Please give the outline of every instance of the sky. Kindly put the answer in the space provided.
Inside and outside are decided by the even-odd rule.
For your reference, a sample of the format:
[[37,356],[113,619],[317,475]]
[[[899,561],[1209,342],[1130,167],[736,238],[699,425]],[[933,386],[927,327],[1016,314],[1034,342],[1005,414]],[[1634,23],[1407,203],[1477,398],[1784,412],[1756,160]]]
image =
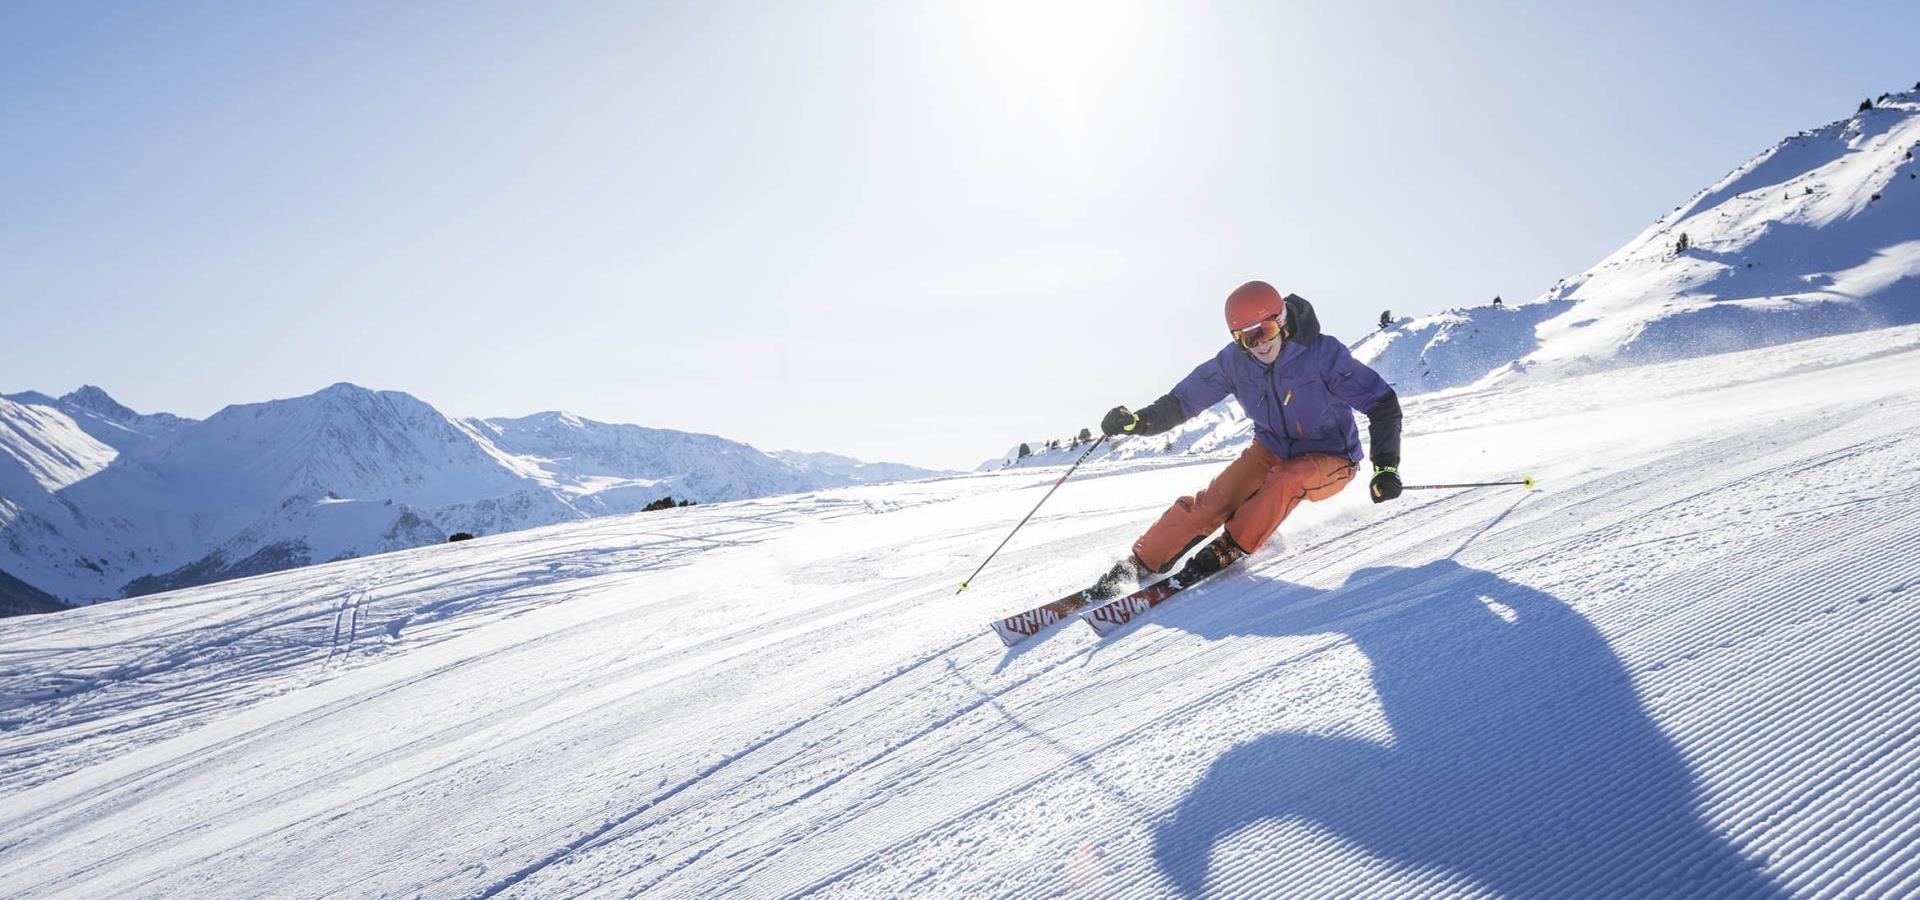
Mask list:
[[225,405],[307,394],[339,381],[411,393],[454,416],[513,416],[560,408],[594,419],[718,434],[766,449],[822,450],[937,467],[970,468],[1020,442],[1070,435],[1114,405],[1150,403],[1226,341],[1220,305],[1234,285],[1258,277],[1313,301],[1329,334],[1354,342],[1389,308],[1397,316],[1534,296],[1599,260],[1672,208],[1785,136],[1850,115],[1861,99],[1915,85],[1920,8],[1911,3],[891,3],[23,3],[0,5],[0,393],[100,385],[132,408],[205,418]]

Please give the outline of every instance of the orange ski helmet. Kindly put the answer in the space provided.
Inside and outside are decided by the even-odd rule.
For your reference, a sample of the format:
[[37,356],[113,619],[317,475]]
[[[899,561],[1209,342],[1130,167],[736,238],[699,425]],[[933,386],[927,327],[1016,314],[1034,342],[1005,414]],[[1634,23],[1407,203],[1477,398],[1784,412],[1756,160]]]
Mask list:
[[1270,319],[1276,322],[1280,331],[1286,328],[1286,309],[1284,301],[1276,289],[1266,282],[1256,280],[1247,282],[1234,290],[1226,300],[1224,313],[1229,330],[1239,339],[1242,332],[1250,330]]

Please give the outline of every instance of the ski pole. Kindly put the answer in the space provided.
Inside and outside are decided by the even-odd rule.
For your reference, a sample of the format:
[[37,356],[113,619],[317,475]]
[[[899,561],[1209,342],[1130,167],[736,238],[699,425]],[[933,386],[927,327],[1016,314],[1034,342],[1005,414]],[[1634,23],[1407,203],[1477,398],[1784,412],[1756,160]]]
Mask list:
[[1455,489],[1497,486],[1524,485],[1530,490],[1535,487],[1536,481],[1533,477],[1529,476],[1521,480],[1468,483],[1420,485],[1406,485],[1401,489],[1409,490]]
[[968,578],[961,583],[956,595],[967,590],[972,579],[977,576],[1020,528],[1024,526],[1045,502],[1094,451],[1105,442],[1108,436],[1104,434],[1093,443],[1056,482],[1034,507]]

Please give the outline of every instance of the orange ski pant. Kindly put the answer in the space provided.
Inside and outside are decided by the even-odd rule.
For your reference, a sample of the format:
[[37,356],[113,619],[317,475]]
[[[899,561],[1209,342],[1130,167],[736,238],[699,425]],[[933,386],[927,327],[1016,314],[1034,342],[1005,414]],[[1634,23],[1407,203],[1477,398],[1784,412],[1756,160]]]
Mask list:
[[1284,461],[1257,440],[1195,496],[1180,497],[1134,545],[1133,551],[1138,560],[1154,572],[1165,572],[1189,550],[1225,523],[1227,533],[1238,547],[1251,553],[1264,544],[1302,500],[1319,501],[1335,495],[1352,480],[1358,468],[1352,460],[1329,454],[1307,454]]

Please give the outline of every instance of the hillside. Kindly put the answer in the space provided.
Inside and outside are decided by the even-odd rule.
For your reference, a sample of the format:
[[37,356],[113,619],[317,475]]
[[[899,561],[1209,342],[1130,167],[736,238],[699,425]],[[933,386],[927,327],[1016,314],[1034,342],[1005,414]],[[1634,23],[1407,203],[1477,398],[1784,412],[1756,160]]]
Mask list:
[[1920,94],[1920,90],[1885,95],[1852,117],[1784,139],[1677,207],[1594,267],[1561,281],[1530,304],[1463,309],[1402,321],[1356,342],[1353,351],[1407,393],[1461,386],[1484,378],[1496,383],[1693,356],[1920,321]]
[[1542,489],[1419,493],[1376,507],[1356,489],[1298,511],[1274,545],[1105,640],[1074,621],[1009,652],[985,623],[1085,584],[1177,495],[1203,484],[1232,453],[1093,463],[1065,485],[964,595],[954,587],[1057,478],[1037,470],[848,488],[569,523],[0,623],[0,894],[26,896],[350,896],[965,896],[1898,897],[1920,893],[1920,603],[1920,327],[1902,327],[1567,378],[1415,397],[1407,403],[1406,471],[1413,482],[1535,474]]

